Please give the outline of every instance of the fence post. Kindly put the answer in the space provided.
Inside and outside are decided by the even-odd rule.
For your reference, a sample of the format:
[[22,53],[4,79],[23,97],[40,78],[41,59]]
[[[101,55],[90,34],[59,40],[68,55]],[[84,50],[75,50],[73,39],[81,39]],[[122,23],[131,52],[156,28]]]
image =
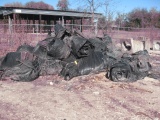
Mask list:
[[80,30],[82,33],[82,28],[81,30],[82,26],[81,24],[80,26]]
[[64,28],[64,17],[62,15],[62,25]]
[[9,23],[9,32],[11,35],[12,30],[11,32],[12,22],[10,16],[9,17],[8,21]]
[[16,18],[16,14],[14,12],[13,17],[13,31],[15,34],[15,30]]
[[41,33],[41,23],[42,15],[39,15],[39,33]]
[[97,37],[98,29],[97,31],[98,26],[97,28],[98,24],[98,20],[96,19],[94,20],[95,26],[95,34]]
[[36,30],[37,40],[38,38],[38,32],[39,28],[38,30],[39,27],[37,23],[36,26]]

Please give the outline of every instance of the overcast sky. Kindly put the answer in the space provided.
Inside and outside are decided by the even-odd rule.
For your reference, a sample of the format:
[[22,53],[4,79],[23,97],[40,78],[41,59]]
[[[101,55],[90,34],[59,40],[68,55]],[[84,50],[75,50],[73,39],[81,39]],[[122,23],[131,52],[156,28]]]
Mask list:
[[[150,9],[154,7],[155,8],[160,11],[160,0],[111,0],[115,3],[112,8],[113,9],[116,11],[123,13],[127,13],[134,9],[135,8],[145,8],[149,10]],[[70,4],[69,8],[75,9],[79,6],[82,6],[84,2],[81,2],[86,0],[69,0]],[[18,1],[16,2],[20,2],[24,4],[29,1],[32,1],[30,0],[0,0],[0,6],[2,6],[7,3],[12,3]],[[57,9],[56,4],[57,6],[58,0],[31,0],[34,1],[42,1],[53,6],[56,10]],[[104,9],[105,8],[101,7],[96,11],[99,12],[104,13]],[[106,1],[104,0],[96,0],[102,2],[102,1]],[[77,1],[82,1],[80,2]]]

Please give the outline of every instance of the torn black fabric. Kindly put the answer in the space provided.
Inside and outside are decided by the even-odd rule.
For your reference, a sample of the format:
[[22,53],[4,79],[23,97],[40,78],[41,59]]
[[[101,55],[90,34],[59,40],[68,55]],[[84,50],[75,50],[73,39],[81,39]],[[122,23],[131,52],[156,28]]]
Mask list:
[[62,25],[57,23],[54,28],[55,32],[56,38],[62,38],[66,31],[66,30]]
[[130,65],[129,64],[125,62],[119,61],[119,62],[112,65],[112,68],[111,66],[109,73],[108,71],[108,75],[109,79],[115,82],[129,82],[134,81],[132,74],[132,70]]
[[89,42],[91,42],[91,44],[95,47],[95,51],[99,51],[103,52],[107,50],[107,46],[106,48],[107,44],[103,43],[105,42],[103,41],[102,40],[98,38],[95,38],[91,39],[90,37]]
[[78,68],[80,75],[86,75],[92,72],[95,73],[97,73],[101,71],[102,70],[104,70],[105,66],[106,66],[104,60],[105,58],[102,52],[98,51],[92,51],[88,57],[85,57],[79,60],[78,63]]
[[33,52],[34,47],[26,44],[19,46],[16,51],[17,52],[27,51],[31,53]]
[[47,55],[47,50],[48,52],[49,47],[48,47],[50,42],[55,41],[54,37],[49,37],[51,38],[46,38],[46,39],[41,41],[35,46],[33,50],[33,54],[43,59],[51,59],[50,56]]
[[16,65],[17,65],[21,62],[19,62],[21,59],[21,53],[19,52],[10,52],[9,54],[8,52],[2,61],[1,64],[1,68],[4,69],[10,68],[15,66]]
[[32,81],[39,77],[40,70],[39,67],[38,61],[34,60],[36,61],[26,61],[19,63],[21,64],[15,65],[15,66],[8,69],[4,71],[3,76],[2,74],[2,79],[6,79],[4,78],[8,77],[13,80],[16,81],[20,81],[27,82]]
[[59,60],[50,60],[44,59],[41,63],[40,68],[41,72],[40,70],[40,75],[52,75],[59,74],[61,71],[63,67],[62,64],[63,63]]
[[70,50],[71,51],[69,47],[60,39],[56,39],[55,41],[51,41],[49,44],[47,54],[52,57],[56,59],[63,59],[67,58],[70,54]]
[[84,38],[76,36],[75,35],[72,39],[72,43],[71,47],[72,49],[72,53],[78,58],[80,58],[88,56],[94,49],[94,47],[91,42]]
[[104,71],[107,66],[106,58],[102,52],[98,51],[92,51],[89,56],[78,59],[76,59],[73,61],[69,63],[66,63],[64,67],[61,72],[61,74],[64,78],[68,80],[72,78],[77,76],[86,75],[92,73],[98,73],[102,71]]
[[74,63],[76,62],[73,62],[69,63],[65,64],[65,65],[60,73],[60,75],[64,77],[65,80],[69,80],[72,79],[72,78],[80,75],[77,64]]
[[125,81],[131,82],[129,81],[134,81],[142,79],[147,76],[149,71],[151,70],[151,66],[149,62],[149,55],[147,51],[141,51],[134,53],[130,55],[125,54],[125,55],[122,56],[121,60],[120,60],[116,63],[111,66],[109,73],[109,79],[111,79],[113,81],[122,81],[127,82]]

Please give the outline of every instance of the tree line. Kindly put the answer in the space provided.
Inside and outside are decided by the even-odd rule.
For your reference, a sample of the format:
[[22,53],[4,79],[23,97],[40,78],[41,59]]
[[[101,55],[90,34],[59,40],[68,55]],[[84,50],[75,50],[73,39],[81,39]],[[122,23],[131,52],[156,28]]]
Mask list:
[[23,5],[21,2],[17,2],[9,3],[5,4],[4,7],[15,7],[28,8],[41,9],[54,10],[54,7],[48,4],[43,2],[43,1],[38,2],[32,1],[28,2],[27,3]]
[[[36,2],[34,1],[30,1],[28,2],[24,4],[23,4],[20,2],[14,2],[5,4],[4,7],[15,7],[28,8],[41,9],[54,10],[55,8],[53,6],[46,3],[42,1]],[[59,0],[57,4],[57,9],[60,10],[68,10],[69,9],[68,6],[69,4],[68,0]]]
[[[57,7],[58,10],[62,10],[67,11],[65,10],[76,11],[91,12],[92,14],[92,22],[94,22],[94,14],[98,8],[103,6],[104,8],[104,14],[103,18],[99,19],[99,24],[98,24],[101,28],[106,29],[110,27],[114,24],[119,27],[129,27],[144,28],[153,27],[160,28],[160,11],[159,11],[154,8],[148,10],[144,8],[138,8],[134,9],[130,12],[126,14],[122,13],[120,13],[113,11],[114,6],[118,4],[113,2],[115,1],[113,0],[105,0],[102,2],[101,2],[94,0],[79,0],[76,2],[80,2],[79,7],[78,7],[75,9],[70,9],[69,6],[70,5],[69,0],[58,0]],[[55,9],[53,6],[46,3],[42,1],[37,2],[33,1],[30,1],[23,5],[21,2],[16,2],[10,3],[3,5],[6,7],[22,7],[26,8],[43,9],[53,10]],[[116,14],[117,17],[114,20],[114,17],[112,17]]]
[[144,8],[138,8],[134,9],[130,12],[127,14],[122,14],[118,13],[116,20],[116,25],[118,25],[120,27],[129,27],[144,28],[152,28],[150,27],[160,28],[160,11],[159,11],[154,8],[153,8],[149,10],[148,10]]

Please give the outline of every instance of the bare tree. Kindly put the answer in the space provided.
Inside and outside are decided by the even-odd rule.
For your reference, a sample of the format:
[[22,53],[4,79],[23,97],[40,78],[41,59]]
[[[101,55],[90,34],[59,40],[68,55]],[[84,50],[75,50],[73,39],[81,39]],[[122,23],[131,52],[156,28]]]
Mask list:
[[110,29],[113,22],[114,15],[116,11],[113,9],[114,7],[117,3],[114,2],[114,0],[104,0],[102,4],[104,9],[104,15],[105,13],[103,20],[104,18],[103,23],[103,25],[101,25],[101,29],[103,30],[103,34],[105,31],[107,34],[107,29],[108,31],[109,27]]
[[67,0],[59,0],[57,6],[58,9],[61,10],[68,10],[69,8],[68,9],[69,3],[69,1]]
[[128,12],[127,19],[127,20],[130,26],[128,27],[135,27],[142,28],[151,27],[155,27],[158,22],[159,24],[159,19],[158,15],[159,16],[157,11],[155,9],[151,9],[149,12],[147,9],[141,8],[143,9],[137,8],[135,9],[133,9],[129,14]]
[[24,7],[22,3],[20,2],[12,2],[14,3],[9,3],[4,5],[4,7]]
[[92,20],[91,21],[93,25],[94,23],[95,15],[94,15],[96,10],[101,6],[102,6],[102,3],[100,1],[94,0],[86,0],[88,4],[88,7],[90,11],[92,14]]
[[30,1],[31,2],[27,2],[25,5],[26,8],[30,8],[39,9],[44,9],[53,10],[54,8],[54,7],[48,4],[43,2],[43,1],[38,2]]
[[82,9],[80,10],[82,11],[91,12],[92,16],[91,23],[94,24],[95,15],[94,15],[96,10],[101,6],[102,6],[102,3],[100,1],[96,0],[79,0],[79,3],[76,4],[80,4],[82,5],[77,8],[79,8],[78,11],[80,8],[84,8]]
[[89,10],[81,6],[78,6],[75,11],[84,12],[91,12]]
[[150,23],[150,27],[154,27],[152,26],[156,27],[160,27],[160,20],[159,22],[160,18],[160,12],[159,12],[154,8],[153,8],[149,11],[150,17],[150,21],[149,19]]
[[120,27],[127,27],[124,25],[127,25],[126,20],[126,16],[128,16],[124,13],[117,12],[117,16],[115,22],[116,25]]

